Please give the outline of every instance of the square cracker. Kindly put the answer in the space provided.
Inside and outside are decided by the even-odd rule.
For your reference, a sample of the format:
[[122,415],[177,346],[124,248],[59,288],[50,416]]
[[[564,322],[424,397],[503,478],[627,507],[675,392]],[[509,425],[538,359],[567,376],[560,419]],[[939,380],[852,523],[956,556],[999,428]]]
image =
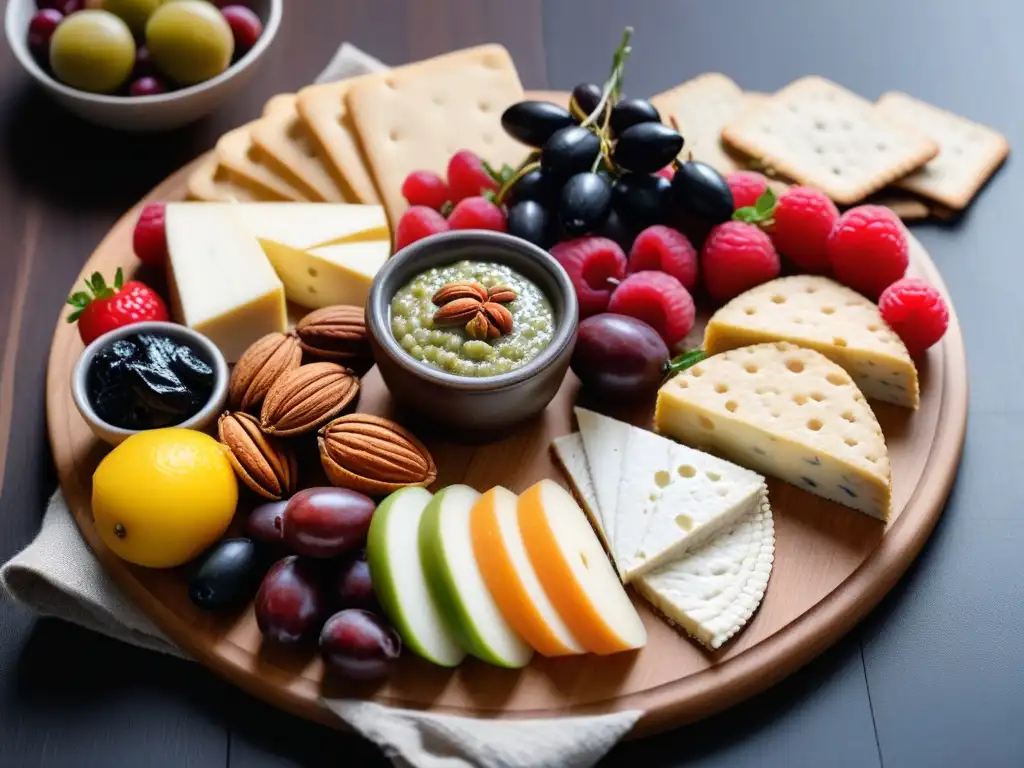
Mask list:
[[215,152],[211,152],[202,159],[197,167],[190,173],[187,184],[188,199],[207,202],[253,202],[267,199],[260,196],[250,187],[240,182],[228,171],[220,166]]
[[744,113],[747,102],[743,91],[727,76],[717,73],[707,73],[692,79],[674,88],[652,97],[650,101],[659,111],[665,123],[671,124],[674,119],[678,129],[684,138],[684,155],[688,152],[693,159],[709,164],[721,173],[745,169],[745,165],[741,157],[724,145],[721,139],[722,129]]
[[245,185],[250,186],[261,199],[304,202],[310,200],[302,192],[277,173],[267,161],[261,150],[253,142],[252,133],[256,120],[226,133],[217,141],[215,152],[220,165]]
[[1009,144],[1003,135],[989,128],[901,93],[889,92],[879,98],[876,109],[885,118],[917,130],[936,141],[940,148],[939,154],[924,166],[898,181],[895,185],[919,194],[954,209],[963,209],[1003,161],[1009,152]]
[[485,45],[448,54],[372,76],[352,86],[346,100],[358,136],[392,225],[407,207],[400,188],[407,175],[415,170],[429,170],[444,176],[450,157],[459,150],[473,151],[496,168],[506,163],[516,166],[527,156],[528,149],[511,138],[501,127],[500,117],[508,106],[523,99],[523,90],[510,55],[500,45]]
[[352,199],[346,196],[333,177],[306,125],[298,113],[293,100],[291,108],[279,107],[254,123],[251,133],[253,142],[262,151],[263,159],[273,170],[312,201],[323,202],[347,202]]
[[354,128],[345,100],[349,90],[360,82],[375,76],[368,75],[307,87],[298,92],[297,108],[321,154],[326,160],[332,176],[347,196],[365,204],[380,204],[380,198]]
[[938,153],[938,144],[927,137],[882,117],[872,103],[832,82],[816,76],[796,80],[767,100],[761,108],[746,113],[726,126],[722,134],[726,143],[776,169],[779,173],[800,183],[821,189],[839,204],[852,204],[922,165]]

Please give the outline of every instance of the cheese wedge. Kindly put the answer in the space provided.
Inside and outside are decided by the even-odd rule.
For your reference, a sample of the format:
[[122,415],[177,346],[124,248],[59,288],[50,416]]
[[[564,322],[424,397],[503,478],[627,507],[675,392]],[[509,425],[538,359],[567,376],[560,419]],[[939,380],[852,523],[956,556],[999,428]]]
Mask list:
[[618,492],[623,469],[624,451],[631,427],[627,424],[579,407],[574,409],[585,449],[591,474],[595,479],[597,497],[601,505],[606,539],[613,546],[616,539],[616,524]]
[[267,254],[284,284],[288,299],[301,306],[312,309],[341,304],[364,306],[375,275],[388,259],[390,252],[390,243],[386,241],[354,242],[322,247],[307,251],[283,250],[265,241],[261,241]]
[[187,183],[187,195],[190,200],[206,202],[251,202],[261,199],[256,191],[240,182],[228,171],[220,166],[215,153],[209,153],[190,174]]
[[235,362],[252,342],[269,333],[285,331],[287,326],[284,288],[258,243],[245,226],[235,210],[221,206],[170,202],[166,208],[166,227],[168,247],[168,279],[174,316],[177,320],[209,337],[218,347],[229,362]]
[[734,348],[770,341],[787,341],[816,350],[844,368],[866,397],[916,409],[919,404],[919,387],[917,370],[904,344],[883,319],[876,304],[852,290],[826,277],[807,275],[780,278],[760,285],[736,297],[717,311],[710,320],[705,330],[704,349],[711,355]]
[[220,165],[232,173],[242,183],[251,187],[258,198],[270,200],[295,201],[309,201],[305,195],[275,172],[267,163],[260,150],[253,142],[251,133],[254,123],[249,123],[226,133],[218,140],[215,151]]
[[294,203],[259,203],[237,207],[243,222],[262,243],[270,242],[295,250],[306,250],[343,243],[390,240],[386,216],[381,206],[349,204]]
[[529,558],[546,593],[562,618],[583,647],[594,653],[607,654],[636,649],[646,644],[646,629],[619,581],[595,534],[579,506],[563,488],[553,481],[545,479],[532,486],[520,495],[517,509],[519,526]]
[[886,445],[878,421],[846,371],[816,351],[784,342],[749,346],[715,355],[676,376],[659,389],[655,418],[656,430],[699,449],[707,450],[765,474],[773,475],[815,494],[884,520],[889,518],[891,502],[891,473]]
[[[635,580],[632,586],[670,622],[710,649],[718,649],[745,626],[760,604],[768,584],[774,557],[774,525],[766,488],[760,494],[758,507],[701,546],[673,562]],[[592,479],[588,470],[579,432],[555,440],[555,450],[576,493],[592,521],[600,521],[601,517]]]
[[[553,439],[551,444],[554,455],[566,475],[572,479],[577,500],[588,517],[593,528],[600,539],[607,553],[615,561],[610,542],[606,537],[604,523],[590,471],[582,438],[579,431]],[[581,482],[576,483],[576,478],[580,478]],[[581,481],[585,477],[586,483]]]
[[517,519],[517,496],[508,489],[498,486],[483,494],[473,508],[470,519],[471,535],[477,562],[490,591],[507,621],[536,651],[546,656],[559,656],[586,652],[561,617],[544,590],[529,559]]
[[632,427],[625,451],[625,459],[616,510],[616,538],[613,545],[615,560],[622,580],[628,583],[698,546],[745,515],[757,509],[764,486],[764,478],[755,473],[713,456],[676,443],[647,430]]
[[290,111],[281,108],[257,121],[253,126],[251,134],[253,143],[262,153],[262,157],[268,166],[310,200],[328,202],[343,202],[348,199],[331,174],[305,124],[294,107]]

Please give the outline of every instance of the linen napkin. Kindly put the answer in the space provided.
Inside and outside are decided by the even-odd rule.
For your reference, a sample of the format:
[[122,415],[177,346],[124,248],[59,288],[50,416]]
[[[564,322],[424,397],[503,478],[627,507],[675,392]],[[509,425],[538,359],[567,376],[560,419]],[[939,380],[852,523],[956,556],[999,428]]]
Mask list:
[[[487,720],[396,709],[361,700],[324,699],[322,703],[336,713],[343,722],[379,746],[396,767],[407,768],[583,768],[593,765],[630,731],[643,712],[633,710],[598,716],[542,720]],[[0,568],[0,592],[40,614],[63,619],[124,642],[182,658],[188,658],[122,593],[83,540],[60,489],[50,498],[38,536],[23,550]],[[348,43],[343,43],[315,82],[327,82],[386,69],[383,63]]]

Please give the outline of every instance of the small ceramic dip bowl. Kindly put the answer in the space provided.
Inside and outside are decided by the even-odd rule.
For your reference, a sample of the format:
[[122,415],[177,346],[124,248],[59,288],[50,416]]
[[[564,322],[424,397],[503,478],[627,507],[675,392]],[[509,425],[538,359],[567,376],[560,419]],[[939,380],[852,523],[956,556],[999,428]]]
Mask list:
[[411,244],[392,257],[376,275],[367,302],[366,317],[374,358],[395,400],[441,426],[478,438],[480,433],[504,431],[543,410],[561,387],[576,340],[578,307],[575,292],[567,274],[547,252],[517,237],[489,231],[470,230],[441,233]]
[[[75,405],[96,436],[111,445],[117,445],[128,437],[146,429],[173,426],[204,431],[210,427],[226,405],[230,369],[219,349],[205,336],[184,326],[167,322],[142,322],[118,328],[99,337],[86,347],[73,371],[71,385]],[[154,423],[149,427],[124,425],[136,421],[145,421],[147,411],[153,413]],[[157,347],[151,352],[138,343],[139,336],[156,340]],[[133,349],[124,342],[134,342],[139,356],[118,361],[118,354],[128,355]],[[127,405],[122,408],[100,400],[104,398],[121,398]],[[129,361],[135,367],[128,376],[120,373]],[[121,410],[126,412],[117,416],[110,416]],[[175,412],[182,415],[180,421],[174,416]],[[174,360],[166,359],[169,353],[174,355]]]

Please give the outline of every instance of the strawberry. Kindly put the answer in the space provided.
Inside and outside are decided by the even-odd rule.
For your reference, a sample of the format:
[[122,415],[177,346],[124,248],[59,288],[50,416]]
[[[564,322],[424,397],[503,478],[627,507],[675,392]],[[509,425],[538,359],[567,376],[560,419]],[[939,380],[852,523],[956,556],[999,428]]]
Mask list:
[[80,338],[87,345],[105,333],[120,327],[144,321],[167,321],[169,317],[165,303],[153,289],[138,281],[124,282],[122,269],[118,267],[113,286],[107,286],[101,274],[97,272],[85,281],[89,292],[76,292],[68,298],[67,303],[76,308],[66,319],[70,324],[77,321]]

